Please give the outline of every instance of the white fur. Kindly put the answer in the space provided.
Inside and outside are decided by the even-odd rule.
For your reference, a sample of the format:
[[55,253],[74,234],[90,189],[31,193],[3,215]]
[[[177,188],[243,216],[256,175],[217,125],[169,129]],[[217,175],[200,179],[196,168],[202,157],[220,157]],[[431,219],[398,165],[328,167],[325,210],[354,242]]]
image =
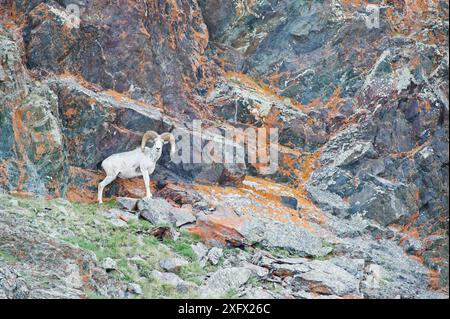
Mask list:
[[[132,151],[114,154],[105,159],[102,163],[102,167],[108,176],[98,185],[98,202],[103,204],[102,197],[104,188],[116,179],[117,177],[126,179],[143,176],[146,190],[146,198],[151,198],[152,196],[150,189],[150,175],[154,172],[156,164],[162,153],[162,148],[164,144],[168,143],[160,137],[154,139],[154,143],[153,148],[145,147],[144,152],[140,147]],[[175,150],[174,144],[172,145],[171,152],[172,154]]]

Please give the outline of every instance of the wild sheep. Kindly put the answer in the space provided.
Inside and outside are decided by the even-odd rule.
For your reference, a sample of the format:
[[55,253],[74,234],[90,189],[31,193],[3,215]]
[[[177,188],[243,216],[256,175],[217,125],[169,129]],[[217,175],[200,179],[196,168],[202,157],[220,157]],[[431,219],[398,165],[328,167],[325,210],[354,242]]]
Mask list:
[[[101,165],[107,176],[103,181],[99,183],[98,190],[98,201],[101,205],[103,202],[102,198],[104,188],[116,179],[117,177],[126,179],[143,176],[146,190],[146,198],[151,198],[152,196],[150,189],[150,175],[154,172],[156,164],[160,157],[161,157],[163,145],[169,143],[171,144],[171,156],[174,154],[176,145],[174,136],[170,133],[164,133],[160,135],[153,131],[147,131],[142,138],[141,147],[132,151],[114,154],[105,159]],[[146,147],[146,142],[152,139],[154,143],[152,148]]]

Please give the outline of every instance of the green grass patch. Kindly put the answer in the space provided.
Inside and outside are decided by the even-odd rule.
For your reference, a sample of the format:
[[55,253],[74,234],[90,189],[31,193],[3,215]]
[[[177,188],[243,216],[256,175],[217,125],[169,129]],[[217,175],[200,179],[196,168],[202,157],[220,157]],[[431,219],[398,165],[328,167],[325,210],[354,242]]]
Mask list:
[[16,256],[5,251],[0,250],[0,260],[1,260],[7,263],[14,263],[19,261],[19,258]]
[[73,237],[67,237],[62,239],[64,240],[80,248],[82,248],[91,251],[95,253],[99,251],[100,249],[97,245],[97,244],[82,237],[75,236]]
[[187,257],[191,260],[195,260],[196,259],[196,255],[189,243],[181,242],[176,242],[173,246],[174,250],[179,253],[183,256]]
[[[21,198],[8,195],[0,195],[0,207],[8,213],[18,212],[22,217],[32,220],[32,224],[47,230],[57,230],[56,236],[68,243],[81,249],[95,254],[100,265],[105,258],[113,258],[117,264],[117,269],[110,272],[109,275],[125,282],[139,284],[142,288],[143,294],[135,297],[140,298],[194,298],[199,297],[195,291],[181,292],[172,287],[154,280],[150,273],[154,270],[161,270],[159,264],[161,260],[175,254],[182,256],[187,259],[189,263],[183,267],[178,275],[184,280],[201,285],[203,276],[220,268],[223,260],[215,266],[209,264],[202,269],[191,245],[200,242],[200,237],[183,230],[176,241],[166,240],[162,242],[150,235],[150,231],[155,226],[144,220],[129,220],[127,228],[117,228],[112,225],[105,212],[112,208],[118,207],[116,201],[111,201],[100,206],[96,204],[72,203],[60,199],[50,200],[39,198]],[[0,249],[0,261],[5,262],[18,262],[18,258]],[[95,299],[104,299],[109,297],[99,295],[97,291],[85,290],[86,298]],[[223,254],[237,254],[240,250],[225,249]]]

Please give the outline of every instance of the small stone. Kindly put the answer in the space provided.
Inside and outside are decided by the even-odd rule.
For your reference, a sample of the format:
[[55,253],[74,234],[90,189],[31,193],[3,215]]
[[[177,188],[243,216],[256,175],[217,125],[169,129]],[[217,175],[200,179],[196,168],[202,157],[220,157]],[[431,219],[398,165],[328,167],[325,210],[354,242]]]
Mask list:
[[183,285],[187,285],[187,283],[177,275],[173,273],[166,273],[153,270],[151,274],[153,278],[163,284],[165,284],[176,288],[180,286],[183,287]]
[[119,209],[114,208],[112,209],[111,209],[106,212],[106,216],[111,219],[116,219],[121,220],[125,222],[129,222],[131,220],[137,220],[138,218],[138,216],[132,213]]
[[245,262],[250,260],[252,256],[250,256],[252,255],[244,250],[241,250],[236,256],[236,258],[240,261]]
[[232,289],[237,289],[246,283],[250,278],[253,272],[249,269],[241,267],[234,267],[228,268],[221,269],[212,274],[210,278],[207,279],[205,287],[203,287],[203,294],[219,295],[219,296],[224,294],[228,291]]
[[307,266],[303,264],[273,264],[272,267],[272,274],[277,276],[280,277],[286,277],[291,276],[295,274],[302,273],[307,271],[311,269]]
[[9,202],[11,205],[12,206],[16,207],[20,205],[19,204],[18,200],[14,199],[11,199]]
[[162,283],[170,285],[176,287],[178,284],[183,282],[183,280],[178,276],[172,273],[165,273],[154,270],[153,270],[151,274],[154,279],[159,281]]
[[307,300],[316,299],[342,299],[341,297],[334,295],[327,295],[329,294],[324,295],[315,293],[312,293],[304,291],[300,291],[293,293],[293,296],[298,299],[309,299]]
[[178,239],[179,235],[179,233],[175,231],[172,227],[157,227],[153,229],[152,228],[151,234],[160,240],[172,240],[176,241]]
[[191,247],[196,255],[199,263],[201,267],[204,267],[206,264],[207,260],[207,256],[206,256],[208,251],[207,247],[202,243],[198,242],[200,243],[194,244],[196,245],[192,244]]
[[302,264],[306,262],[308,262],[308,260],[307,258],[297,257],[289,257],[287,258],[277,258],[274,260],[278,263],[285,264]]
[[423,246],[420,240],[411,237],[404,240],[403,245],[402,245],[405,251],[409,254],[416,255],[420,255],[421,251],[423,250]]
[[282,284],[281,282],[282,287],[288,287],[286,286],[290,285],[291,280],[292,282],[292,277],[288,276],[286,278],[285,276],[282,280]]
[[127,197],[118,197],[116,200],[120,208],[130,211],[134,211],[137,209],[137,205],[138,199],[131,198]]
[[193,223],[196,221],[196,217],[192,213],[192,207],[189,205],[184,205],[182,208],[174,207],[168,202],[165,199],[159,198],[152,199],[140,200],[137,203],[138,210],[140,211],[140,216],[144,219],[155,225],[173,225],[179,227],[184,225]]
[[261,244],[265,248],[283,248],[291,251],[295,251],[297,255],[301,257],[312,256],[323,256],[329,253],[326,251],[322,250],[322,240],[316,235],[304,228],[300,228],[290,224],[276,222],[266,223],[266,226]]
[[107,257],[109,258],[104,259],[102,263],[101,264],[103,268],[107,271],[111,271],[117,269],[117,265],[116,261],[111,258]]
[[322,207],[332,212],[331,214],[344,218],[350,215],[349,210],[350,206],[340,197],[338,195],[311,185],[307,185],[307,191],[309,195],[313,200],[316,203]]
[[67,276],[63,278],[63,280],[68,286],[73,288],[78,289],[82,288],[83,284],[82,277],[81,279],[79,266],[75,264],[68,264],[65,270]]
[[209,208],[208,203],[204,201],[200,200],[202,201],[195,202],[193,207],[198,210],[208,210]]
[[223,255],[223,249],[216,247],[214,247],[209,250],[207,258],[213,265],[217,265],[219,263],[220,259]]
[[241,264],[241,268],[242,267],[249,269],[255,274],[259,277],[264,277],[268,275],[269,274],[269,270],[267,268],[258,266],[250,263],[248,262],[244,262]]
[[321,256],[326,256],[330,254],[332,251],[333,253],[333,248],[328,246],[323,246],[325,247],[322,247],[319,251],[318,255]]
[[366,272],[367,274],[365,279],[361,282],[361,286],[366,289],[379,289],[382,277],[384,270],[380,265],[375,264],[371,264],[367,266]]
[[140,216],[141,218],[146,220],[152,224],[155,225],[167,225],[170,223],[168,219],[161,215],[160,216],[157,212],[151,211],[146,211],[148,210],[140,212]]
[[336,166],[346,166],[356,162],[361,159],[375,152],[373,146],[372,142],[355,142],[350,149],[339,153],[339,154],[334,160]]
[[298,202],[296,198],[295,197],[285,196],[281,196],[281,203],[285,206],[292,209],[297,210],[298,208]]
[[184,225],[193,223],[196,221],[196,217],[192,214],[192,209],[186,208],[177,208],[173,210],[171,214],[171,218],[177,227],[180,227]]
[[342,268],[357,278],[360,279],[362,276],[365,264],[365,260],[360,258],[361,259],[353,259],[343,256],[339,256],[331,259],[329,261],[338,266]]
[[127,287],[127,291],[134,294],[139,295],[143,294],[142,293],[142,289],[140,285],[135,283],[129,283]]
[[135,257],[128,258],[128,260],[133,262],[136,263],[144,263],[145,261],[145,259],[139,256],[133,256]]
[[[345,270],[328,261],[316,261],[309,262],[307,265],[311,270],[295,275],[294,279],[298,285],[298,287],[308,287],[308,291],[320,294],[341,296],[349,294],[359,294],[359,280]],[[304,264],[299,266],[305,266]]]
[[167,258],[169,259],[164,259],[160,261],[160,267],[164,270],[168,272],[178,273],[181,269],[182,267],[187,265],[189,263],[185,260],[180,258]]
[[148,199],[142,199],[137,202],[137,207],[140,213],[141,218],[142,218],[157,226],[167,225],[171,224],[170,216],[173,209],[172,205],[165,200],[161,198],[150,198]]
[[117,228],[127,228],[128,226],[127,222],[123,220],[119,219],[112,219],[108,222],[110,222],[110,224]]
[[369,223],[363,230],[372,236],[372,238],[379,239],[383,238],[384,237],[385,229],[378,225],[371,223]]
[[187,293],[192,290],[198,288],[198,286],[196,284],[184,281],[183,283],[178,284],[176,288],[177,292],[182,293]]

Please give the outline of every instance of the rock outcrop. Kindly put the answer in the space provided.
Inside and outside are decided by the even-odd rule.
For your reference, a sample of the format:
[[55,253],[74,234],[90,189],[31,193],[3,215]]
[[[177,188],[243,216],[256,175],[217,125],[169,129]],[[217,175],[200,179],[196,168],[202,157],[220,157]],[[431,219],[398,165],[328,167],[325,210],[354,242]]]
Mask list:
[[[251,201],[261,200],[257,180],[252,180],[252,189],[242,190],[232,196],[235,218],[220,219],[220,209],[209,208],[207,212],[198,204],[204,202],[211,206],[211,196],[202,189],[193,189],[187,184],[182,187],[196,194],[196,202],[191,209],[191,221],[180,225],[176,212],[186,213],[187,207],[169,203],[171,197],[140,201],[132,213],[126,208],[79,207],[62,200],[17,199],[11,196],[0,195],[0,297],[5,298],[83,298],[93,296],[121,298],[152,297],[164,287],[166,294],[188,294],[199,297],[245,296],[253,294],[255,289],[264,289],[270,298],[444,298],[446,294],[431,290],[434,274],[417,260],[410,257],[402,248],[404,234],[398,230],[381,226],[362,218],[342,219],[303,204],[308,218],[298,218],[290,208],[273,214],[268,206],[265,211],[253,210]],[[190,244],[187,231],[199,236],[207,245],[200,242]],[[266,201],[267,206],[276,204],[276,200]],[[229,196],[232,186],[222,191]]]
[[[238,290],[240,296],[312,298],[317,295],[331,297],[388,297],[429,298],[437,295],[431,289],[448,292],[448,204],[449,198],[448,1],[371,1],[345,1],[247,0],[77,1],[56,0],[12,1],[1,1],[0,14],[0,193],[68,199],[73,202],[95,203],[98,182],[104,177],[98,166],[109,155],[138,147],[143,133],[150,129],[160,133],[177,129],[193,139],[193,119],[202,120],[204,129],[215,129],[199,145],[227,139],[218,133],[231,129],[278,128],[278,170],[269,174],[246,156],[246,163],[173,163],[166,149],[151,180],[155,198],[148,201],[119,200],[121,208],[105,212],[110,227],[126,231],[138,216],[151,224],[154,237],[176,240],[184,229],[201,238],[208,247],[191,244],[201,266],[225,264],[225,269],[206,276],[199,287],[175,274],[146,271],[145,275],[173,286],[181,293],[201,292],[225,295]],[[55,242],[25,217],[23,229],[15,225],[14,217],[0,207],[0,249],[6,247],[8,256],[27,243],[15,241],[29,231],[44,243],[33,251],[30,244],[22,249],[31,253],[25,263],[0,264],[0,298],[85,297],[87,286],[96,293],[113,297],[146,294],[146,286],[107,281],[109,270],[101,270],[94,257],[67,244],[62,237]],[[141,198],[145,193],[141,178],[117,181],[106,189],[106,196]],[[28,285],[21,278],[45,267],[46,258],[29,263],[35,253],[57,255],[57,251],[67,251],[67,259],[57,256],[45,274]],[[285,288],[283,293],[251,284],[253,275]],[[54,276],[60,278],[54,290],[42,291],[41,283]],[[251,255],[229,258],[223,250],[234,246]],[[80,16],[74,16],[68,9],[75,3]],[[280,262],[280,254],[288,254],[288,259]],[[217,282],[226,282],[228,287],[218,287]]]

